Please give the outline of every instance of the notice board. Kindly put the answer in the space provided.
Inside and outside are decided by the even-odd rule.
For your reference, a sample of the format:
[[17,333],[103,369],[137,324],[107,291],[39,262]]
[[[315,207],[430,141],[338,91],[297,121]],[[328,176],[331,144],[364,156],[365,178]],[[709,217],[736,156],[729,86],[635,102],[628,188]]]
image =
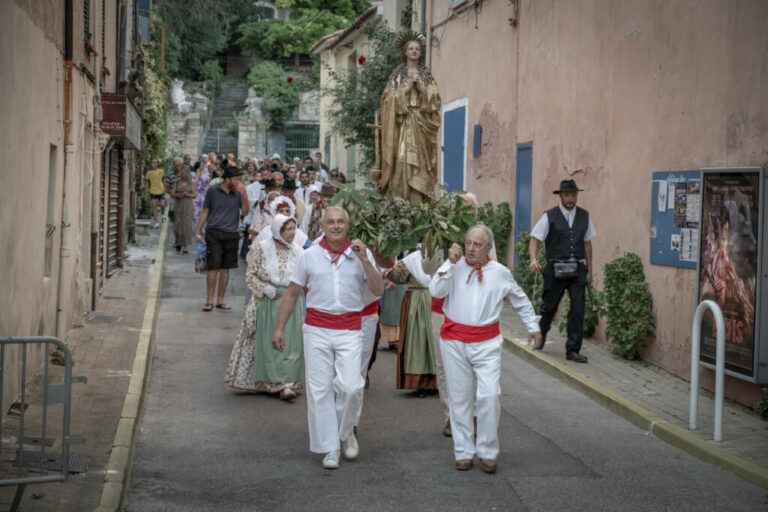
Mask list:
[[650,241],[650,263],[696,269],[698,257],[701,207],[701,171],[697,170],[653,172],[652,179]]

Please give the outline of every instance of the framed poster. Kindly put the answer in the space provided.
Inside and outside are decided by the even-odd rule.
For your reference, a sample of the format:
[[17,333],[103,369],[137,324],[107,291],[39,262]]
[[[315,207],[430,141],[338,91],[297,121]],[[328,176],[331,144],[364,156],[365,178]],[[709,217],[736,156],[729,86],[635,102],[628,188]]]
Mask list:
[[[706,170],[702,172],[701,191],[700,241],[698,259],[698,303],[704,300],[714,300],[722,310],[725,326],[725,365],[727,373],[751,381],[756,381],[758,370],[759,320],[759,296],[762,248],[761,243],[763,196],[762,172],[760,168]],[[715,365],[716,329],[712,313],[707,310],[703,318],[701,330],[701,362],[710,367]]]

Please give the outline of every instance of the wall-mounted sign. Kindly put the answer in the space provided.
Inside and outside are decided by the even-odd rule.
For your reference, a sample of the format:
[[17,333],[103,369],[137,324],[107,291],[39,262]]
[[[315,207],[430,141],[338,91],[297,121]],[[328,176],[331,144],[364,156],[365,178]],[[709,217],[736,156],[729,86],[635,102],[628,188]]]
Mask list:
[[[698,272],[698,303],[708,299],[716,302],[722,310],[725,324],[726,359],[725,364],[728,373],[746,380],[759,382],[768,378],[768,368],[760,369],[768,355],[767,334],[760,331],[760,311],[768,297],[761,298],[761,273],[766,273],[763,244],[765,188],[763,173],[760,168],[724,169],[702,171],[700,230],[701,231]],[[715,365],[716,329],[713,315],[708,311],[704,315],[701,331],[701,361],[708,366]]]
[[103,112],[101,126],[101,131],[119,139],[121,143],[125,148],[132,149],[141,149],[141,119],[136,109],[124,94],[102,93],[101,98],[102,110]]

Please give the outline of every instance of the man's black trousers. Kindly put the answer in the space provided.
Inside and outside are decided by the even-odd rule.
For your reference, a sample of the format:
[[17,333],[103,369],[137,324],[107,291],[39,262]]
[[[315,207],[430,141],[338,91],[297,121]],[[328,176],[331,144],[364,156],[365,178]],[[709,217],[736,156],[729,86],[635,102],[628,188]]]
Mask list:
[[542,269],[543,281],[543,299],[539,314],[541,315],[540,324],[542,335],[545,339],[564,293],[568,289],[570,301],[570,307],[567,320],[567,333],[566,352],[580,352],[583,338],[583,323],[585,303],[585,291],[587,283],[587,268],[585,264],[579,262],[577,277],[569,279],[555,279],[553,266],[550,262]]

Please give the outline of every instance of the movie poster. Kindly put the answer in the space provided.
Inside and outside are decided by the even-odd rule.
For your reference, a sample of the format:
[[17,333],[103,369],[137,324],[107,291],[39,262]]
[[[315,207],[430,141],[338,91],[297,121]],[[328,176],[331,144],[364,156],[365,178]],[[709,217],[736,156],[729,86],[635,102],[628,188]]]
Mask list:
[[[699,263],[699,302],[710,299],[716,302],[723,312],[726,343],[726,369],[752,377],[754,370],[754,354],[756,309],[756,283],[758,259],[759,199],[759,171],[702,173],[702,202]],[[708,310],[703,317],[701,332],[701,360],[715,365],[716,329],[713,315]]]

